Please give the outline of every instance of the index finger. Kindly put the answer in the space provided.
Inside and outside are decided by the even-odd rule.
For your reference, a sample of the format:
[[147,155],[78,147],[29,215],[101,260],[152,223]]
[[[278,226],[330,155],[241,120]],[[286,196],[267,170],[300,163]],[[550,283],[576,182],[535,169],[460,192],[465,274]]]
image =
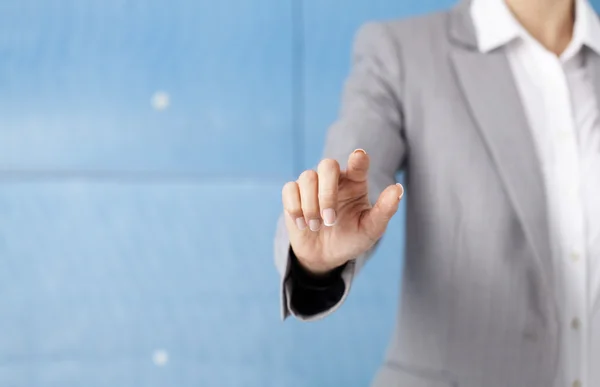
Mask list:
[[369,157],[364,149],[356,149],[349,157],[347,166],[346,177],[350,180],[356,182],[363,182],[367,180],[370,161]]

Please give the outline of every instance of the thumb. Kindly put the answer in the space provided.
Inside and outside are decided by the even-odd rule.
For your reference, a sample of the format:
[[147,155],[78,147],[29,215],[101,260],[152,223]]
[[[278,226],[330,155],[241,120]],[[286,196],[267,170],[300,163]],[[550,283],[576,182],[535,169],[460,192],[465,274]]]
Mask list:
[[404,192],[402,185],[396,184],[387,187],[380,195],[377,201],[373,207],[365,212],[361,220],[360,227],[361,229],[371,240],[376,241],[380,239],[385,231],[389,222],[397,211]]

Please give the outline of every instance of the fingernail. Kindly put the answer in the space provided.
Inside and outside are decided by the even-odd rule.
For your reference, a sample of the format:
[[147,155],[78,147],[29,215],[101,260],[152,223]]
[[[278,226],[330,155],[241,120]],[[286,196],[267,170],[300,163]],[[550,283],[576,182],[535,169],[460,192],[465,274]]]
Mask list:
[[307,226],[307,225],[303,217],[300,217],[296,219],[296,224],[299,230],[304,230]]
[[320,221],[316,219],[311,219],[313,220],[309,220],[309,227],[311,231],[318,231],[320,228]]
[[334,209],[329,208],[331,209],[327,209],[323,210],[323,221],[324,225],[330,227],[334,225],[336,220],[336,214],[334,210]]
[[360,148],[359,148],[355,150],[354,151],[353,153],[355,154],[361,152],[366,155],[367,153],[364,149]]
[[399,200],[402,199],[402,198],[404,194],[404,190],[403,186],[399,183],[397,183],[397,185],[400,189]]

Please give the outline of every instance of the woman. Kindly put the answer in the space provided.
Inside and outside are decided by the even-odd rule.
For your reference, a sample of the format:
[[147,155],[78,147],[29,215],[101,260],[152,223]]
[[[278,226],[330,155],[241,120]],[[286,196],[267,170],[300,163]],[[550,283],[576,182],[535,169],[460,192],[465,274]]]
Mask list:
[[306,171],[283,188],[284,211],[276,239],[275,261],[282,278],[283,318],[291,314],[305,321],[322,317],[334,311],[348,294],[352,280],[369,256],[397,208],[405,190],[393,180],[400,168],[406,172],[407,236],[401,310],[386,360],[372,386],[450,386],[473,387],[528,386],[600,386],[600,263],[600,124],[598,120],[600,84],[600,22],[586,0],[466,0],[450,11],[407,20],[367,24],[357,33],[353,68],[345,89],[341,115],[329,132],[324,158],[315,171]]

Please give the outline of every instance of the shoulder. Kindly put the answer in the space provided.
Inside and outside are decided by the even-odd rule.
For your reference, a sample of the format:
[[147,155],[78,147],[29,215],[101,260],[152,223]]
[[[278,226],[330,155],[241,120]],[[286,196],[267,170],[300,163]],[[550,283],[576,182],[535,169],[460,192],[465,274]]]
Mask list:
[[359,28],[355,38],[355,42],[373,45],[391,43],[403,46],[416,46],[429,44],[437,42],[446,42],[448,39],[448,27],[450,11],[442,11],[419,16],[406,18],[388,20],[370,21],[365,23]]
[[440,63],[444,63],[444,59],[450,47],[449,28],[451,11],[441,11],[420,16],[400,19],[367,22],[359,28],[354,41],[354,61],[360,61],[363,57],[368,57],[378,62],[379,67],[402,79],[412,74],[424,75],[436,72],[436,68]]

